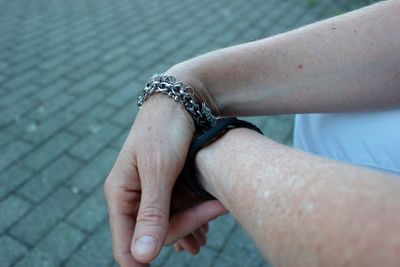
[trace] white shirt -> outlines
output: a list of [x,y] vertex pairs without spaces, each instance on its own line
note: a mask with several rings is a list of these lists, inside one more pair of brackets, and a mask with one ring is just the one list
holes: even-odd
[[351,163],[374,168],[394,173],[400,174],[400,110],[393,110],[391,111],[356,113],[320,114],[311,114],[297,115],[296,120],[294,136],[294,146],[305,151],[322,156]]

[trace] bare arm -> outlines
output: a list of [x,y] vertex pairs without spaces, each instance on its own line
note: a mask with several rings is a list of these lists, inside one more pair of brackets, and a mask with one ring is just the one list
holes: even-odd
[[400,107],[400,0],[390,0],[355,11],[269,38],[208,53],[175,66],[169,71],[180,79],[192,84],[199,89],[202,98],[212,105],[214,110],[223,115],[248,115],[290,113],[325,112],[345,111],[378,108]]
[[264,255],[276,266],[400,266],[400,177],[398,177],[313,156],[276,143],[254,132],[244,129],[236,129],[229,132],[220,140],[200,151],[196,159],[197,166],[201,172],[202,182],[206,189],[219,199],[226,208],[232,213],[251,235]]

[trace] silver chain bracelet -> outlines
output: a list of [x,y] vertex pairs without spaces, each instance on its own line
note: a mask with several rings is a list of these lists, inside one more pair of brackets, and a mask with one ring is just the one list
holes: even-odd
[[197,128],[204,130],[209,128],[216,124],[216,118],[212,113],[210,109],[205,102],[198,104],[194,96],[194,93],[192,88],[188,86],[184,86],[182,82],[177,82],[174,76],[164,74],[154,74],[147,83],[145,87],[139,96],[137,104],[139,109],[147,99],[152,95],[156,93],[161,93],[167,95],[173,99],[177,102],[182,103],[193,119]]

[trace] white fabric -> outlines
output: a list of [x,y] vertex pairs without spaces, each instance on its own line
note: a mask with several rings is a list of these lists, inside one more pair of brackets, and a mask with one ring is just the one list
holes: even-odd
[[400,174],[400,110],[391,110],[393,111],[358,113],[322,114],[311,114],[297,115],[294,136],[294,146],[305,151],[322,156],[351,163],[370,167],[394,173]]

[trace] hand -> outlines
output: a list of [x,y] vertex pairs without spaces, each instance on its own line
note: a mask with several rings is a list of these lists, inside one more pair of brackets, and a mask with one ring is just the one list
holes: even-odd
[[[187,152],[195,130],[192,119],[180,103],[176,103],[166,96],[154,95],[147,100],[139,113],[131,130],[105,183],[105,193],[109,210],[114,255],[118,263],[122,266],[145,266],[157,256],[165,242],[168,230],[171,195],[172,189],[185,161]],[[215,213],[220,213],[221,205],[209,204],[177,213],[174,225],[181,225],[178,219],[187,220],[191,213],[201,217],[192,218],[184,228],[178,227],[173,233],[175,238],[180,238],[198,229],[198,221],[207,222],[209,218],[215,217]]]
[[171,202],[171,214],[168,234],[166,240],[166,245],[174,244],[175,250],[178,252],[185,250],[194,256],[199,253],[201,247],[207,243],[208,222],[227,212],[224,206],[217,200],[209,200],[205,201],[199,198],[190,191],[186,187],[181,180],[178,180],[175,185],[173,190]]

